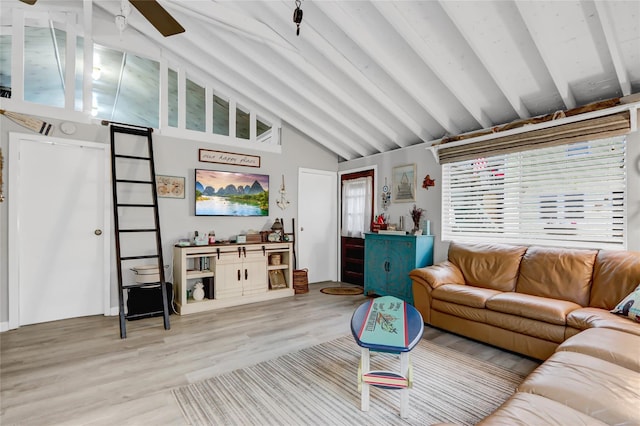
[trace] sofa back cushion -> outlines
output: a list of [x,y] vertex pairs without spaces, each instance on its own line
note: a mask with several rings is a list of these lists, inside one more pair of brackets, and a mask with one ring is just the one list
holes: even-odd
[[640,282],[640,252],[626,251],[601,250],[596,258],[589,306],[599,308],[610,310],[619,302],[634,290]]
[[465,279],[466,284],[475,286],[503,291],[514,291],[518,276],[518,272],[521,260],[527,249],[527,246],[516,246],[500,244],[464,244],[452,242],[449,247],[448,260],[460,269]]
[[594,265],[598,250],[585,250],[530,246],[526,252],[521,263],[519,276],[516,288],[517,292],[538,296],[570,301],[583,306],[588,306]]

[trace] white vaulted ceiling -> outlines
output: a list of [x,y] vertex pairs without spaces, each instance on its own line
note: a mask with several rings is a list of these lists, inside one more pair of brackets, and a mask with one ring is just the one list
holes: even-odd
[[[161,0],[161,4],[185,27],[186,33],[164,38],[134,9],[126,31],[136,31],[173,56],[202,71],[317,141],[343,159],[352,159],[453,135],[640,92],[640,1],[318,1],[302,0],[304,16],[298,37],[292,19],[295,1],[261,1]],[[107,23],[120,11],[120,1],[93,0],[94,14]],[[78,2],[57,1],[57,5],[71,4],[80,7]],[[95,24],[96,29],[110,27]]]

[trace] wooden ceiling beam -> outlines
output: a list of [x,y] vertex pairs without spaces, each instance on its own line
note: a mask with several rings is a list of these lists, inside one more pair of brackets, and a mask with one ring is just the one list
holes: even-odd
[[[257,76],[260,76],[260,83],[268,93],[272,93],[279,98],[284,99],[295,109],[333,129],[341,142],[353,144],[354,150],[363,156],[370,155],[373,148],[379,152],[385,151],[384,145],[378,140],[379,135],[368,135],[368,130],[358,128],[349,117],[341,113],[315,93],[300,82],[292,75],[288,75],[278,72],[277,64],[267,55],[254,48],[249,43],[243,42],[242,38],[233,37],[223,32],[210,32],[208,39],[214,42],[218,53],[222,54],[226,61],[233,61],[234,66],[242,75],[251,80],[258,81]],[[193,39],[202,38],[197,35],[192,35]],[[330,120],[322,119],[326,115]],[[337,122],[343,129],[338,129]],[[313,109],[309,108],[311,104]],[[217,38],[220,42],[216,42]]]
[[[459,11],[449,2],[440,0],[439,3],[458,31],[465,40],[501,92],[521,119],[529,118],[531,115],[517,92],[517,88],[511,87],[505,83],[501,76],[500,68],[504,67],[503,61],[496,61],[492,60],[487,57],[487,46],[482,44],[478,39],[476,35],[471,33],[471,29],[460,21],[459,16]],[[495,9],[495,4],[486,1],[479,7]],[[497,14],[492,14],[492,16],[500,16]]]
[[452,117],[447,116],[442,108],[433,104],[433,96],[423,84],[415,81],[412,75],[391,53],[380,48],[378,43],[372,35],[372,29],[363,27],[362,21],[352,14],[347,5],[339,2],[326,3],[322,2],[315,2],[314,5],[319,9],[336,25],[378,66],[411,98],[448,133],[455,134],[460,132],[458,126],[453,122]]
[[[316,90],[327,92],[333,96],[342,106],[342,111],[346,116],[350,116],[359,121],[363,134],[367,134],[375,140],[383,136],[391,142],[394,148],[404,146],[399,139],[398,132],[385,122],[383,117],[377,117],[369,107],[371,104],[356,98],[335,80],[331,79],[327,65],[332,66],[334,65],[326,60],[316,63],[317,55],[314,55],[315,50],[308,41],[310,30],[306,27],[303,36],[295,38],[295,42],[301,52],[305,52],[304,57],[296,53],[285,51],[279,51],[275,53],[282,57],[287,63],[286,69],[294,69],[306,77],[307,84],[317,85]],[[284,3],[274,2],[261,2],[260,15],[270,22],[275,31],[282,33],[289,31],[293,33],[295,27],[291,24],[288,13],[290,8],[283,10]],[[376,146],[382,152],[390,148],[388,144]],[[239,5],[248,4],[240,2]],[[255,9],[255,4],[250,6]]]
[[397,3],[381,1],[372,3],[389,24],[415,52],[422,61],[448,89],[457,100],[482,127],[490,127],[494,124],[476,100],[479,98],[473,95],[477,91],[468,77],[452,69],[446,60],[439,55],[420,37],[398,9]]
[[[353,86],[357,87],[365,93],[390,117],[401,124],[418,139],[424,141],[432,140],[434,136],[426,127],[419,123],[403,110],[392,97],[385,93],[373,82],[350,62],[346,56],[329,43],[318,28],[307,21],[303,22],[299,46],[304,49],[305,57],[312,66],[324,68],[328,62],[334,68],[345,76]],[[267,2],[263,4],[278,14],[284,14],[288,17],[291,11],[291,2],[280,2]],[[401,146],[405,146],[409,144],[407,140],[398,141]],[[373,114],[382,122],[385,118],[377,114]],[[370,102],[364,100],[359,103],[365,105]]]
[[615,26],[610,15],[610,5],[605,2],[595,1],[594,4],[598,13],[600,23],[608,49],[620,86],[623,96],[627,96],[631,94],[631,83],[619,49],[619,43],[616,37],[615,30]]
[[543,18],[536,18],[537,14],[535,10],[536,5],[531,2],[523,2],[518,1],[514,2],[527,29],[557,89],[567,109],[575,108],[577,104],[568,82],[560,68],[561,64],[554,60],[553,54],[550,49],[554,46],[543,41],[535,20]]

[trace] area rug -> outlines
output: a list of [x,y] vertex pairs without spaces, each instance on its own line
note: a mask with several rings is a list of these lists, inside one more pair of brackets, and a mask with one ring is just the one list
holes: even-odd
[[[409,416],[406,420],[399,417],[399,391],[371,388],[370,411],[360,411],[360,394],[357,389],[357,372],[360,350],[350,335],[342,338],[297,352],[172,390],[188,424],[196,425],[337,425],[409,424],[426,425],[441,422],[471,425],[490,414],[506,400],[523,380],[523,376],[469,356],[424,340],[411,351],[414,385],[409,391]],[[399,356],[391,354],[371,353],[371,369],[399,369]]]
[[358,295],[363,294],[363,289],[360,287],[327,287],[320,290],[323,293],[333,295]]

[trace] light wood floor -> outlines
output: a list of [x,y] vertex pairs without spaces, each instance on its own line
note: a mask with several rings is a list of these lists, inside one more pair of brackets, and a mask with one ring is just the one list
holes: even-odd
[[[171,388],[197,381],[349,334],[350,317],[356,307],[367,299],[363,296],[336,296],[323,294],[318,290],[328,284],[310,284],[310,292],[289,298],[187,316],[171,315],[171,330],[164,331],[161,318],[151,318],[127,323],[128,337],[120,340],[117,317],[87,317],[27,326],[0,334],[0,425],[41,425],[50,424],[89,425],[143,424],[148,425],[184,425],[181,413],[170,392]],[[539,364],[535,361],[432,328],[427,326],[424,338],[527,375]]]

